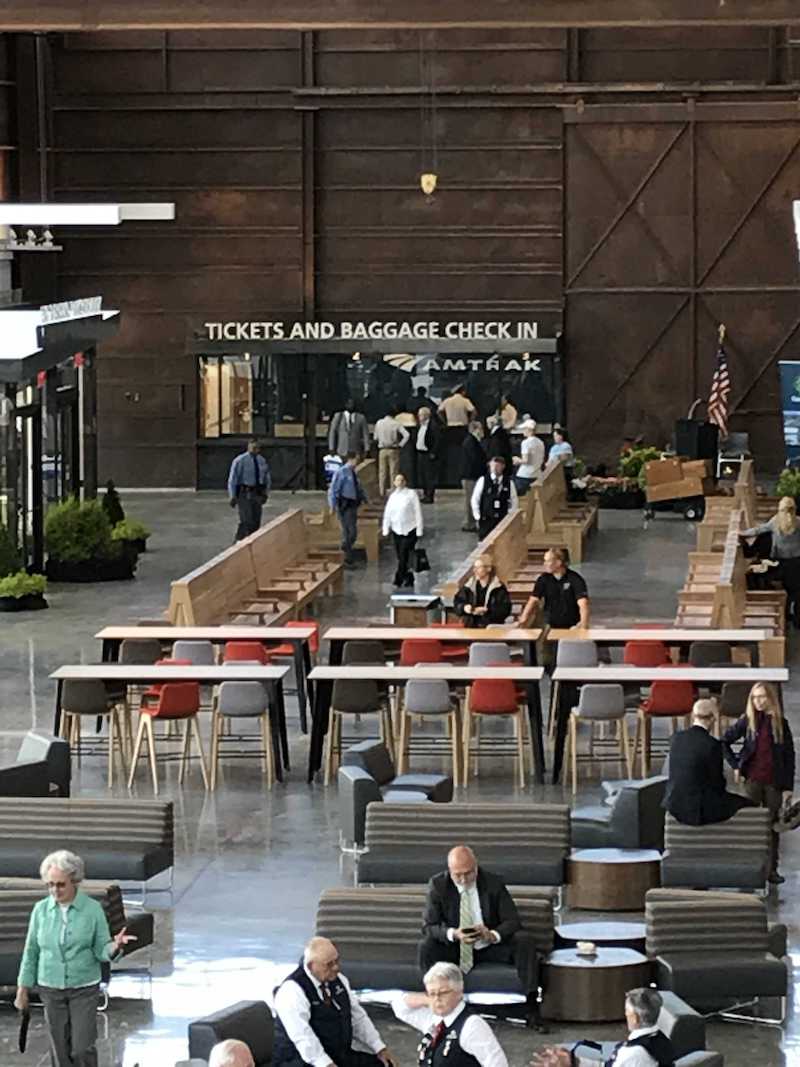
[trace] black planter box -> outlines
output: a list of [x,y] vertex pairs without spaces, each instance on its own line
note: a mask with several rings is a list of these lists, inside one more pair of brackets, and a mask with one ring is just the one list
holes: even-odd
[[88,583],[106,581],[133,580],[137,562],[137,553],[125,551],[119,558],[73,562],[64,561],[51,558],[46,562],[45,573],[49,581],[71,583]]
[[47,600],[43,594],[29,594],[21,597],[4,597],[0,596],[0,612],[17,612],[41,610],[49,607]]

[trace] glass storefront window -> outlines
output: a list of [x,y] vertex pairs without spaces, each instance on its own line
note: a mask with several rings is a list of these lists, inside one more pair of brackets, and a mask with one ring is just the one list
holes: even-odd
[[238,356],[204,357],[200,358],[200,433],[203,438],[217,438],[232,435],[269,434],[274,420],[271,416],[269,398],[275,391],[271,377],[271,358],[243,354]]

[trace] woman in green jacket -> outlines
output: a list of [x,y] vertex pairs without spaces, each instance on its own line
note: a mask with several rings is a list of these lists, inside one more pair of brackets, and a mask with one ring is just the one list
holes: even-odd
[[125,928],[112,938],[102,905],[78,889],[85,873],[83,860],[70,851],[60,850],[47,856],[40,866],[40,876],[48,889],[48,897],[37,903],[32,911],[19,973],[15,1005],[19,1011],[28,1011],[30,989],[35,985],[43,1004],[50,1042],[53,1067],[97,1067],[96,1036],[96,1010],[102,963],[115,957],[125,944],[136,939],[126,934]]

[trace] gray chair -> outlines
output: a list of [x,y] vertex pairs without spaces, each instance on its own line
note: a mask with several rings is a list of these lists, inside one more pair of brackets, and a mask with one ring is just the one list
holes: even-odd
[[144,665],[153,664],[162,657],[162,646],[160,640],[153,638],[140,638],[138,639],[124,639],[121,643],[119,653],[119,662],[125,664],[133,664]]
[[265,1001],[242,1001],[198,1020],[190,1022],[188,1029],[189,1053],[191,1059],[207,1060],[214,1045],[228,1039],[237,1039],[247,1043],[257,1067],[267,1067],[271,1062],[273,1050],[273,1017]]
[[335,680],[333,685],[329,725],[325,741],[324,766],[324,780],[326,785],[330,784],[342,750],[342,720],[345,715],[361,716],[367,714],[378,714],[380,722],[380,735],[389,752],[393,753],[393,735],[390,708],[381,696],[377,683],[371,680],[351,679]]
[[69,797],[71,777],[71,754],[69,744],[65,739],[30,731],[23,740],[14,763],[0,768],[0,796],[15,797],[45,797],[53,795],[60,797]]
[[346,641],[342,651],[342,665],[385,665],[386,659],[382,641]]
[[690,644],[688,654],[688,661],[690,666],[700,668],[719,667],[732,664],[732,654],[730,646],[722,642],[713,642],[695,641]]
[[662,805],[668,779],[660,776],[647,779],[623,781],[609,803],[574,808],[570,815],[572,847],[581,849],[596,848],[663,849],[665,812]]
[[[212,791],[216,788],[220,754],[220,748],[225,726],[232,718],[241,718],[259,722],[262,767],[268,788],[272,788],[275,776],[275,767],[269,715],[269,703],[265,687],[261,682],[231,681],[224,682],[219,686],[213,710],[211,734],[211,768],[210,787]],[[242,738],[235,738],[238,748]],[[236,755],[244,755],[238,751]]]
[[[458,700],[452,697],[448,683],[440,679],[409,680],[405,686],[404,697],[400,712],[397,766],[399,775],[403,775],[407,768],[411,744],[412,716],[416,715],[425,720],[438,719],[447,722],[450,734],[453,783],[457,786],[461,783],[461,750],[459,706]],[[437,753],[436,741],[430,740],[415,745],[416,752]]]
[[[556,667],[593,667],[598,665],[598,655],[596,642],[586,640],[564,639],[557,642],[556,657]],[[558,681],[551,683],[548,724],[548,732],[551,738],[555,736],[555,727],[562,684]]]
[[721,736],[722,718],[737,719],[744,715],[752,685],[747,682],[725,682],[721,688],[718,703],[718,710],[715,720],[715,730],[718,736]]
[[176,640],[173,645],[171,659],[186,660],[190,661],[193,665],[202,666],[214,665],[216,661],[216,655],[214,646],[212,642],[203,640]]
[[665,819],[665,848],[661,865],[661,884],[665,887],[700,889],[720,888],[750,890],[764,890],[770,867],[770,813],[765,808],[743,808],[725,822],[701,826],[691,826],[680,823],[667,813]]
[[508,644],[500,642],[474,642],[470,645],[468,662],[470,666],[486,666],[511,663],[511,656]]
[[578,728],[581,723],[588,723],[591,730],[589,759],[594,759],[594,723],[617,723],[620,762],[624,760],[628,778],[632,776],[631,755],[627,726],[624,693],[622,685],[615,683],[592,683],[581,686],[578,704],[571,712],[565,757],[569,759],[571,766],[572,790],[574,796],[577,791],[578,740]]
[[96,719],[108,718],[108,762],[107,783],[110,788],[113,784],[115,756],[119,756],[124,779],[127,775],[124,732],[129,729],[124,706],[117,695],[111,695],[102,681],[91,680],[68,680],[63,683],[61,702],[62,708],[62,734],[76,753],[79,765],[81,760],[81,719],[86,716]]

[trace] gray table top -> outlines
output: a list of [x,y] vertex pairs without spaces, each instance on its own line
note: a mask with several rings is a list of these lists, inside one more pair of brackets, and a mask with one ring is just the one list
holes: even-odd
[[613,941],[624,942],[644,940],[646,936],[646,924],[640,922],[606,921],[587,921],[561,924],[557,929],[558,938],[567,941],[592,941],[596,943]]
[[602,864],[628,864],[660,862],[662,854],[657,850],[605,848],[596,848],[594,849],[577,849],[572,851],[569,858],[571,862]]
[[582,955],[572,948],[555,950],[547,958],[546,963],[548,967],[604,969],[647,965],[650,961],[642,954],[629,948],[607,947],[599,947],[594,955],[590,956]]

